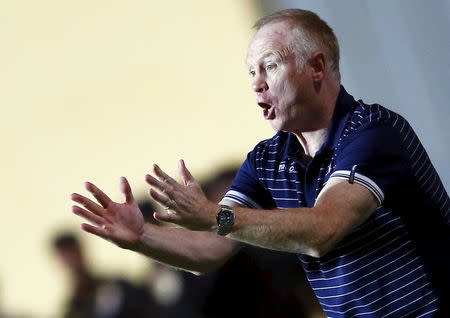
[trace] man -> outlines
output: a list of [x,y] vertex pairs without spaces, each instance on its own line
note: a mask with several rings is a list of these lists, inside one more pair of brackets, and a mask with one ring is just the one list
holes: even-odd
[[155,165],[154,176],[146,175],[146,181],[151,185],[150,196],[166,207],[165,211],[154,213],[155,218],[180,225],[186,229],[163,230],[144,225],[125,177],[120,183],[127,202],[121,204],[113,202],[90,182],[85,185],[101,205],[75,193],[71,198],[86,208],[74,207],[73,211],[95,225],[82,224],[84,230],[166,263],[193,271],[208,271],[222,264],[232,252],[237,240],[272,249],[298,253],[309,280],[323,308],[329,317],[426,317],[447,316],[450,282],[450,205],[449,198],[421,143],[405,119],[379,105],[368,105],[353,99],[340,84],[338,42],[331,28],[314,13],[303,10],[284,10],[263,18],[256,25],[257,31],[249,46],[247,60],[258,105],[262,107],[265,118],[278,133],[272,138],[261,142],[251,151],[220,205],[207,200],[182,160],[178,168],[184,184],[178,183]]

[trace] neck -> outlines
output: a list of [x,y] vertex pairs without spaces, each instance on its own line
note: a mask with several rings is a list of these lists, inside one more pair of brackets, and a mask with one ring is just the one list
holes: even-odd
[[327,134],[328,128],[322,128],[315,131],[296,134],[296,136],[300,143],[304,151],[305,156],[308,158],[314,157],[316,153],[320,148],[325,140]]
[[328,130],[331,123],[339,92],[340,88],[340,82],[334,81],[331,83],[326,84],[321,88],[322,92],[318,92],[318,108],[321,111],[318,112],[316,128],[310,131],[298,131],[294,132],[302,147],[307,158],[313,158],[324,142],[327,135]]

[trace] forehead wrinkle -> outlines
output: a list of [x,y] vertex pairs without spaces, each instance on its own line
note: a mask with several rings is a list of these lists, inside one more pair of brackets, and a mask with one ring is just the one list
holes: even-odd
[[[273,40],[268,40],[263,39],[258,41],[251,44],[247,55],[246,62],[249,68],[253,62],[257,64],[270,56],[274,56],[278,59],[282,61],[286,59],[291,55],[293,51],[292,49],[292,45],[287,45],[281,41]],[[252,58],[255,58],[255,61],[252,61]],[[261,41],[263,43],[257,43]]]

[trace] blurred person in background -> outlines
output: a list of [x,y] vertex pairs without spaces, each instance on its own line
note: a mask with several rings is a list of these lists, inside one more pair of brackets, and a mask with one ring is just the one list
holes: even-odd
[[82,246],[77,237],[73,233],[66,232],[56,235],[52,242],[53,251],[56,257],[70,277],[71,282],[70,295],[65,304],[63,318],[129,318],[134,317],[138,318],[149,317],[147,308],[148,304],[146,293],[136,288],[124,279],[113,279],[95,276],[87,264]]
[[[450,317],[450,199],[424,148],[408,122],[399,115],[377,104],[371,105],[356,100],[342,87],[339,69],[339,45],[332,29],[312,11],[293,9],[280,11],[259,20],[247,53],[247,62],[258,104],[262,109],[264,117],[277,132],[273,138],[260,142],[249,154],[220,204],[208,200],[182,160],[178,166],[182,181],[178,182],[156,166],[146,180],[151,185],[150,196],[165,208],[154,214],[156,219],[180,225],[184,228],[163,228],[145,225],[127,180],[121,178],[121,189],[125,197],[125,203],[116,203],[92,183],[86,183],[86,188],[95,198],[97,203],[79,194],[73,194],[72,199],[84,207],[74,206],[73,211],[93,224],[82,224],[83,230],[113,242],[123,248],[131,249],[162,262],[194,272],[210,272],[223,265],[234,253],[239,241],[271,249],[296,253],[324,310],[329,317],[375,316],[380,317]],[[223,308],[230,306],[228,295],[219,302]]]

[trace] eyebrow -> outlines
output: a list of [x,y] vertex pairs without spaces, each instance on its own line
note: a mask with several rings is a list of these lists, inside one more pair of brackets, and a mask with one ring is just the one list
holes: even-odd
[[[279,60],[281,60],[281,62],[284,58],[282,54],[279,52],[274,50],[269,52],[268,52],[262,55],[256,62],[263,61],[269,57],[274,56]],[[251,68],[251,67],[248,62],[247,57],[245,61],[245,62],[250,70]]]

